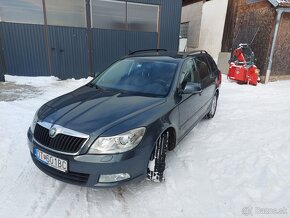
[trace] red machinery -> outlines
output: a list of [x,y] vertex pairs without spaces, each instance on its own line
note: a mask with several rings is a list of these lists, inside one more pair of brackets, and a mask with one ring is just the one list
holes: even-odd
[[251,49],[248,44],[239,44],[239,46],[234,50],[231,58],[229,62],[229,67],[228,76],[227,74],[228,79],[234,80],[240,83],[251,84],[256,86],[258,81],[259,75],[259,71],[255,64],[255,59],[253,51]]

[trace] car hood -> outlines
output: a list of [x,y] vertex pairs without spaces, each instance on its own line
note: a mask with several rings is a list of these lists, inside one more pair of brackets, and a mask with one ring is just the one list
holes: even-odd
[[72,92],[54,99],[43,106],[39,111],[39,119],[53,124],[57,124],[66,128],[81,132],[87,134],[91,134],[97,131],[104,131],[132,117],[142,113],[165,102],[165,98],[147,97],[121,93],[116,91],[102,90],[84,86]]

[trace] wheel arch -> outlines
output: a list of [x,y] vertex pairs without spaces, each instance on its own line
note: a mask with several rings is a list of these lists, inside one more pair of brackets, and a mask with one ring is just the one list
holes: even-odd
[[218,99],[219,97],[219,92],[220,94],[219,88],[216,89],[217,97]]
[[177,142],[176,131],[174,127],[168,127],[163,131],[162,132],[159,137],[166,132],[169,132],[169,139],[168,150],[170,151],[174,150],[174,149],[176,146]]

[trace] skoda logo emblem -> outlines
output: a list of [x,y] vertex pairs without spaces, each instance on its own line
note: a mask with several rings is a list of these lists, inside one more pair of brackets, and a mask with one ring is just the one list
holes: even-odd
[[49,135],[52,139],[53,138],[55,137],[57,132],[56,128],[53,127],[53,129],[52,127],[49,131]]

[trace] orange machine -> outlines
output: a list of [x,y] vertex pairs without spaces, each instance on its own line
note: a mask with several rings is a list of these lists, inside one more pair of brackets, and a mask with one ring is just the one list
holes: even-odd
[[248,44],[239,44],[239,46],[233,51],[231,59],[229,62],[228,80],[229,79],[242,83],[254,85],[256,86],[258,82],[259,75],[259,71],[257,67],[254,62],[255,62],[255,59],[254,54]]

